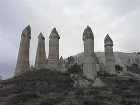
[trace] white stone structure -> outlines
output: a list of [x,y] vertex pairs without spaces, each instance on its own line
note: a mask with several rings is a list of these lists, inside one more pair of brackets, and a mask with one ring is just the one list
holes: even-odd
[[36,56],[34,69],[35,68],[37,70],[41,69],[45,69],[46,67],[46,57],[45,44],[45,39],[43,35],[42,34],[41,32],[38,37],[38,44]]
[[57,28],[54,28],[51,33],[49,37],[49,50],[48,61],[48,65],[47,65],[49,69],[56,70],[60,69],[59,68],[59,41],[60,37],[56,29]]
[[96,58],[94,50],[94,38],[93,33],[90,27],[88,25],[87,27],[84,31],[83,35],[84,47],[84,59],[83,72],[85,76],[89,79],[93,79],[91,80],[95,79],[96,75],[97,75],[96,64]]
[[109,35],[107,34],[104,40],[105,56],[105,71],[110,74],[115,74],[115,59],[113,51],[113,42]]
[[31,30],[30,26],[27,26],[23,31],[21,35],[21,38],[19,51],[17,61],[15,72],[15,76],[22,74],[28,71],[29,71],[30,67],[29,60],[29,52],[30,44],[31,34]]

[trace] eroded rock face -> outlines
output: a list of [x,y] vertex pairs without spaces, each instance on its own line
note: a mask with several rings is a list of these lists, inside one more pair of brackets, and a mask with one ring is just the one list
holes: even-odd
[[90,87],[105,87],[106,86],[104,82],[103,84],[103,80],[102,82],[100,78],[97,78],[93,81],[90,80],[85,77],[82,77],[76,74],[71,74],[71,77],[74,82],[73,85],[74,88],[86,89]]
[[[123,72],[127,72],[127,70],[126,66],[130,66],[134,63],[138,65],[139,65],[140,68],[140,54],[138,53],[128,53],[118,52],[114,52],[115,61],[115,65],[121,65],[119,66],[123,67]],[[99,61],[100,66],[101,64],[101,69],[103,70],[104,69],[105,61],[105,56],[104,52],[95,52],[96,55]],[[75,64],[76,62],[79,66],[80,65],[83,63],[84,59],[84,52],[82,52],[78,54],[73,56],[75,60]]]
[[94,87],[104,87],[105,85],[101,80],[100,78],[97,78],[93,81],[95,82],[91,85]]
[[93,83],[83,78],[76,74],[71,74],[71,77],[74,82],[73,87],[78,88],[86,88],[92,84]]
[[41,69],[45,69],[46,67],[46,57],[45,44],[45,39],[43,35],[42,34],[41,32],[38,37],[38,44],[36,56],[35,64],[34,68],[37,70]]
[[59,68],[59,41],[60,37],[56,29],[57,28],[54,28],[51,33],[49,37],[49,50],[48,61],[48,65],[47,63],[48,68],[52,69],[53,70],[58,70]]
[[96,65],[96,58],[94,50],[94,38],[93,33],[90,27],[88,25],[87,28],[84,30],[83,34],[84,48],[84,57],[83,72],[85,76],[86,74],[87,78],[94,80],[97,74]]
[[17,61],[15,72],[15,76],[22,74],[28,71],[29,71],[30,67],[29,60],[29,52],[30,44],[31,34],[31,30],[30,26],[27,26],[23,31],[21,37],[21,39],[19,51]]
[[109,35],[107,34],[105,38],[104,43],[105,47],[104,45],[105,49],[105,69],[104,69],[107,73],[111,74],[115,74],[115,59],[113,51],[113,42]]

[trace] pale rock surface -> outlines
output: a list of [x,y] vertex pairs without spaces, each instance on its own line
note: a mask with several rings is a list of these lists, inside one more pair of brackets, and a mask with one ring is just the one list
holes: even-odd
[[94,84],[93,82],[92,87],[104,87],[105,85],[101,80],[100,78],[96,78],[94,81]]
[[45,39],[43,35],[42,34],[41,32],[38,37],[38,44],[36,56],[34,69],[35,68],[37,70],[42,69],[46,69],[46,57],[45,44]]
[[99,72],[101,69],[101,65],[98,58],[97,57],[95,53],[96,61],[96,70]]
[[76,74],[71,74],[71,77],[74,82],[73,87],[78,88],[86,88],[91,86],[92,87],[104,87],[105,85],[101,80],[100,78],[97,78],[93,81],[95,82],[92,82],[87,79],[80,76]]
[[31,34],[31,30],[30,26],[27,26],[23,31],[21,35],[21,38],[19,51],[17,61],[15,72],[15,76],[22,74],[30,70],[29,57],[29,52],[30,44]]
[[[126,66],[129,66],[134,63],[138,64],[140,67],[140,54],[136,53],[130,53],[118,52],[114,52],[115,61],[115,65],[119,65],[123,67],[123,72],[127,72]],[[99,61],[99,63],[101,67],[101,69],[104,69],[105,61],[105,56],[104,52],[95,52],[97,57]],[[75,62],[79,65],[81,65],[83,63],[84,59],[84,52],[80,52],[82,53],[78,53],[78,54],[73,56],[75,60]]]
[[71,77],[74,82],[73,87],[82,88],[86,88],[91,85],[93,84],[93,83],[83,78],[76,74],[71,74]]
[[84,48],[84,58],[83,62],[84,60],[83,67],[83,71],[84,75],[86,75],[88,79],[90,79],[94,80],[94,78],[95,78],[97,74],[96,65],[96,56],[94,50],[94,38],[93,33],[90,27],[88,25],[87,27],[84,31],[83,34]]
[[109,35],[107,34],[104,40],[104,44],[105,54],[105,69],[104,69],[107,73],[111,74],[115,74],[115,59],[113,51],[113,42]]
[[47,63],[48,68],[54,70],[58,70],[59,68],[59,41],[60,37],[56,29],[57,28],[54,28],[51,33],[49,37],[49,50],[48,61],[48,65]]
[[59,71],[62,71],[60,72],[65,73],[67,70],[65,66],[64,60],[62,56],[61,56],[59,60]]

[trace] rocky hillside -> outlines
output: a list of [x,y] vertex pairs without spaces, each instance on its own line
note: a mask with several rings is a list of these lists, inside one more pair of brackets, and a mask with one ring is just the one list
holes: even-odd
[[34,71],[28,72],[20,76],[7,80],[1,81],[0,86],[0,105],[140,105],[140,81],[134,76],[130,74],[125,74],[116,76],[104,75],[98,75],[98,76],[105,85],[106,86],[100,87],[94,87],[90,86],[86,88],[81,88],[77,87],[73,88],[72,84],[75,82],[70,78],[70,74],[66,73],[62,73],[54,71],[48,70],[37,70],[39,71]]
[[[68,74],[63,74],[59,72],[48,70],[40,70],[36,71],[31,71],[19,76],[6,80],[1,81],[0,84],[0,105],[22,105],[22,104],[30,99],[35,99],[40,97],[44,94],[48,94],[49,92],[53,92],[57,93],[65,91],[72,90],[72,81]],[[6,102],[6,104],[3,103]]]

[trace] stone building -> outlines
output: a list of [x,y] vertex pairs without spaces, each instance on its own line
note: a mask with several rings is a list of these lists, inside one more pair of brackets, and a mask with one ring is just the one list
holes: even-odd
[[107,34],[104,40],[105,56],[105,71],[110,74],[115,74],[115,59],[113,51],[113,42],[109,35]]
[[46,67],[46,57],[45,44],[45,39],[43,35],[42,34],[41,32],[38,37],[38,44],[36,56],[34,69],[35,68],[37,70],[41,69],[45,69]]
[[53,29],[49,37],[49,50],[48,61],[48,65],[47,63],[48,68],[54,70],[58,70],[59,68],[59,41],[60,37],[56,29],[57,28],[53,28]]
[[94,50],[94,36],[92,31],[90,27],[88,25],[87,27],[84,31],[83,34],[84,48],[84,59],[83,72],[86,77],[93,80],[93,78],[94,80],[97,74],[96,65],[96,56]]
[[19,50],[17,61],[15,72],[15,76],[22,74],[28,71],[29,71],[30,67],[29,58],[29,51],[30,45],[31,33],[31,29],[29,25],[23,30],[23,31],[21,35],[20,47]]

